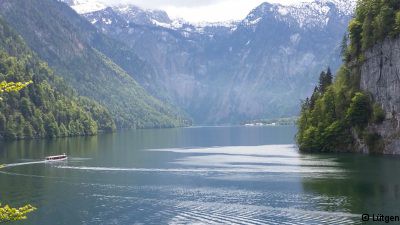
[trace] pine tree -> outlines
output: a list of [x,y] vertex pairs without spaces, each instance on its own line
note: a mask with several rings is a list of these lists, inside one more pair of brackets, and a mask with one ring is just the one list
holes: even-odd
[[372,15],[369,13],[364,20],[364,22],[362,28],[362,35],[361,33],[362,39],[362,50],[365,50],[369,48],[374,44],[373,31],[373,27],[372,23],[373,23]]
[[319,79],[319,84],[318,89],[320,93],[324,93],[326,91],[327,87],[331,85],[333,77],[330,69],[328,66],[327,72],[323,71],[324,72],[321,72]]
[[332,84],[333,80],[333,75],[331,71],[330,67],[327,68],[326,77],[326,82],[327,86],[330,86]]
[[347,32],[343,37],[341,44],[341,55],[343,62],[347,62],[348,60],[348,37]]
[[360,92],[356,93],[357,94],[352,98],[351,103],[346,116],[347,120],[349,121],[351,125],[361,128],[367,125],[368,121],[371,116],[372,112],[371,106],[368,97],[364,94]]
[[393,27],[394,27],[395,21],[394,14],[395,16],[393,9],[387,5],[383,5],[380,9],[379,13],[375,18],[373,23],[374,27],[374,36],[375,40],[382,40],[391,32]]
[[349,27],[349,34],[351,42],[350,49],[351,56],[355,58],[360,54],[361,50],[361,41],[362,25],[360,22],[354,19],[350,22]]
[[313,93],[310,99],[309,108],[309,109],[313,109],[315,106],[316,100],[318,99],[319,95],[319,91],[317,85],[314,89]]

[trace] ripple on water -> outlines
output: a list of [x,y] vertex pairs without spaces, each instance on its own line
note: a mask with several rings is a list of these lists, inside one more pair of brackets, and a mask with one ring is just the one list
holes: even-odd
[[[151,212],[148,218],[152,221],[163,221],[169,224],[268,224],[356,224],[359,218],[359,215],[347,213],[335,212],[327,212],[312,210],[307,210],[288,207],[284,208],[280,207],[261,206],[231,203],[192,201],[162,200],[154,199],[146,199],[137,197],[111,196],[94,195],[90,197],[117,204],[128,206],[114,209],[111,211],[102,211],[100,217],[105,218],[118,216],[120,224],[133,219],[129,217],[137,205],[140,205],[142,211]],[[161,209],[157,211],[151,211],[155,208]],[[103,222],[108,225],[108,220]],[[122,213],[123,215],[117,214]]]
[[[274,145],[272,146],[225,147],[203,148],[179,149],[170,149],[146,150],[148,151],[171,152],[180,153],[179,157],[169,163],[168,168],[129,168],[113,167],[60,165],[56,168],[65,169],[104,172],[113,172],[118,173],[122,172],[161,173],[173,173],[181,175],[193,175],[193,174],[209,176],[214,175],[213,179],[242,179],[251,180],[252,177],[269,175],[273,173],[278,173],[280,177],[286,177],[296,173],[297,177],[301,176],[324,177],[331,176],[329,177],[341,178],[346,172],[342,170],[336,161],[330,158],[320,158],[313,156],[299,154],[293,145]],[[287,175],[282,176],[283,172]]]
[[[337,179],[345,174],[334,159],[327,158],[321,159],[314,156],[304,156],[298,153],[293,145],[269,146],[196,148],[184,149],[156,149],[146,151],[173,152],[178,153],[179,157],[168,164],[166,168],[142,168],[136,167],[128,168],[116,167],[90,166],[89,159],[75,158],[65,164],[52,164],[51,167],[61,171],[66,170],[72,170],[84,177],[89,177],[88,172],[98,175],[109,175],[127,177],[131,174],[143,173],[147,176],[163,174],[168,176],[172,173],[180,179],[184,179],[187,175],[207,180],[232,181],[267,181],[264,183],[285,182],[287,186],[296,183],[299,187],[295,190],[290,189],[282,190],[269,186],[261,188],[246,186],[241,188],[233,186],[227,187],[213,187],[214,183],[210,182],[206,187],[196,187],[182,184],[178,182],[173,185],[140,185],[133,182],[121,185],[84,182],[68,183],[64,185],[75,185],[82,199],[93,204],[93,208],[85,209],[88,216],[84,219],[86,224],[112,224],[153,223],[157,220],[161,223],[180,224],[354,224],[358,221],[359,215],[343,212],[342,205],[346,203],[346,198],[332,197],[302,192],[300,181],[306,177],[321,178],[331,177]],[[110,176],[96,176],[96,178],[105,183]],[[334,209],[329,212],[325,212],[327,205]],[[15,164],[14,167],[29,165],[27,164]]]

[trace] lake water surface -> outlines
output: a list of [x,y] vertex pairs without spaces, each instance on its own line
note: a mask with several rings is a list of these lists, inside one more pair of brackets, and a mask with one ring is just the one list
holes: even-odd
[[[0,169],[0,201],[16,206],[29,202],[38,208],[23,224],[40,224],[44,225],[101,224],[354,224],[361,223],[361,214],[366,213],[374,214],[399,215],[400,199],[400,159],[395,157],[348,154],[340,155],[314,155],[300,154],[294,144],[295,127],[201,127],[193,128],[154,130],[139,130],[88,137],[45,140],[22,141],[0,144],[0,164],[8,164],[6,168]],[[47,155],[65,153],[70,157],[66,162],[44,163],[43,158]]]

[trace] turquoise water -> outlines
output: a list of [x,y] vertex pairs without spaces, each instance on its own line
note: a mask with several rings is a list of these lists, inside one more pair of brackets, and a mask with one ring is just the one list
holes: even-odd
[[[400,169],[400,158],[357,155],[308,155],[299,153],[294,144],[295,127],[200,127],[193,128],[154,130],[139,130],[88,137],[47,140],[22,141],[2,144],[0,150],[0,162],[9,166],[0,170],[0,198],[3,203],[9,203],[15,206],[27,203],[35,205],[39,209],[29,215],[29,219],[20,224],[144,224],[354,224],[361,223],[361,213],[396,215],[399,209],[400,179],[397,174]],[[66,152],[70,158],[64,162],[45,163],[41,160],[47,155],[60,154]]]

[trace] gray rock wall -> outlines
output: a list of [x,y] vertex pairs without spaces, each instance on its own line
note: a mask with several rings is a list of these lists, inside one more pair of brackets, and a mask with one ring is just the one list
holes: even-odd
[[395,39],[388,39],[383,42],[376,45],[371,49],[365,53],[365,61],[361,68],[361,76],[360,85],[362,89],[370,93],[375,101],[386,111],[386,121],[382,124],[369,127],[370,130],[378,133],[383,137],[384,145],[383,153],[388,154],[400,154],[400,73],[400,38]]

